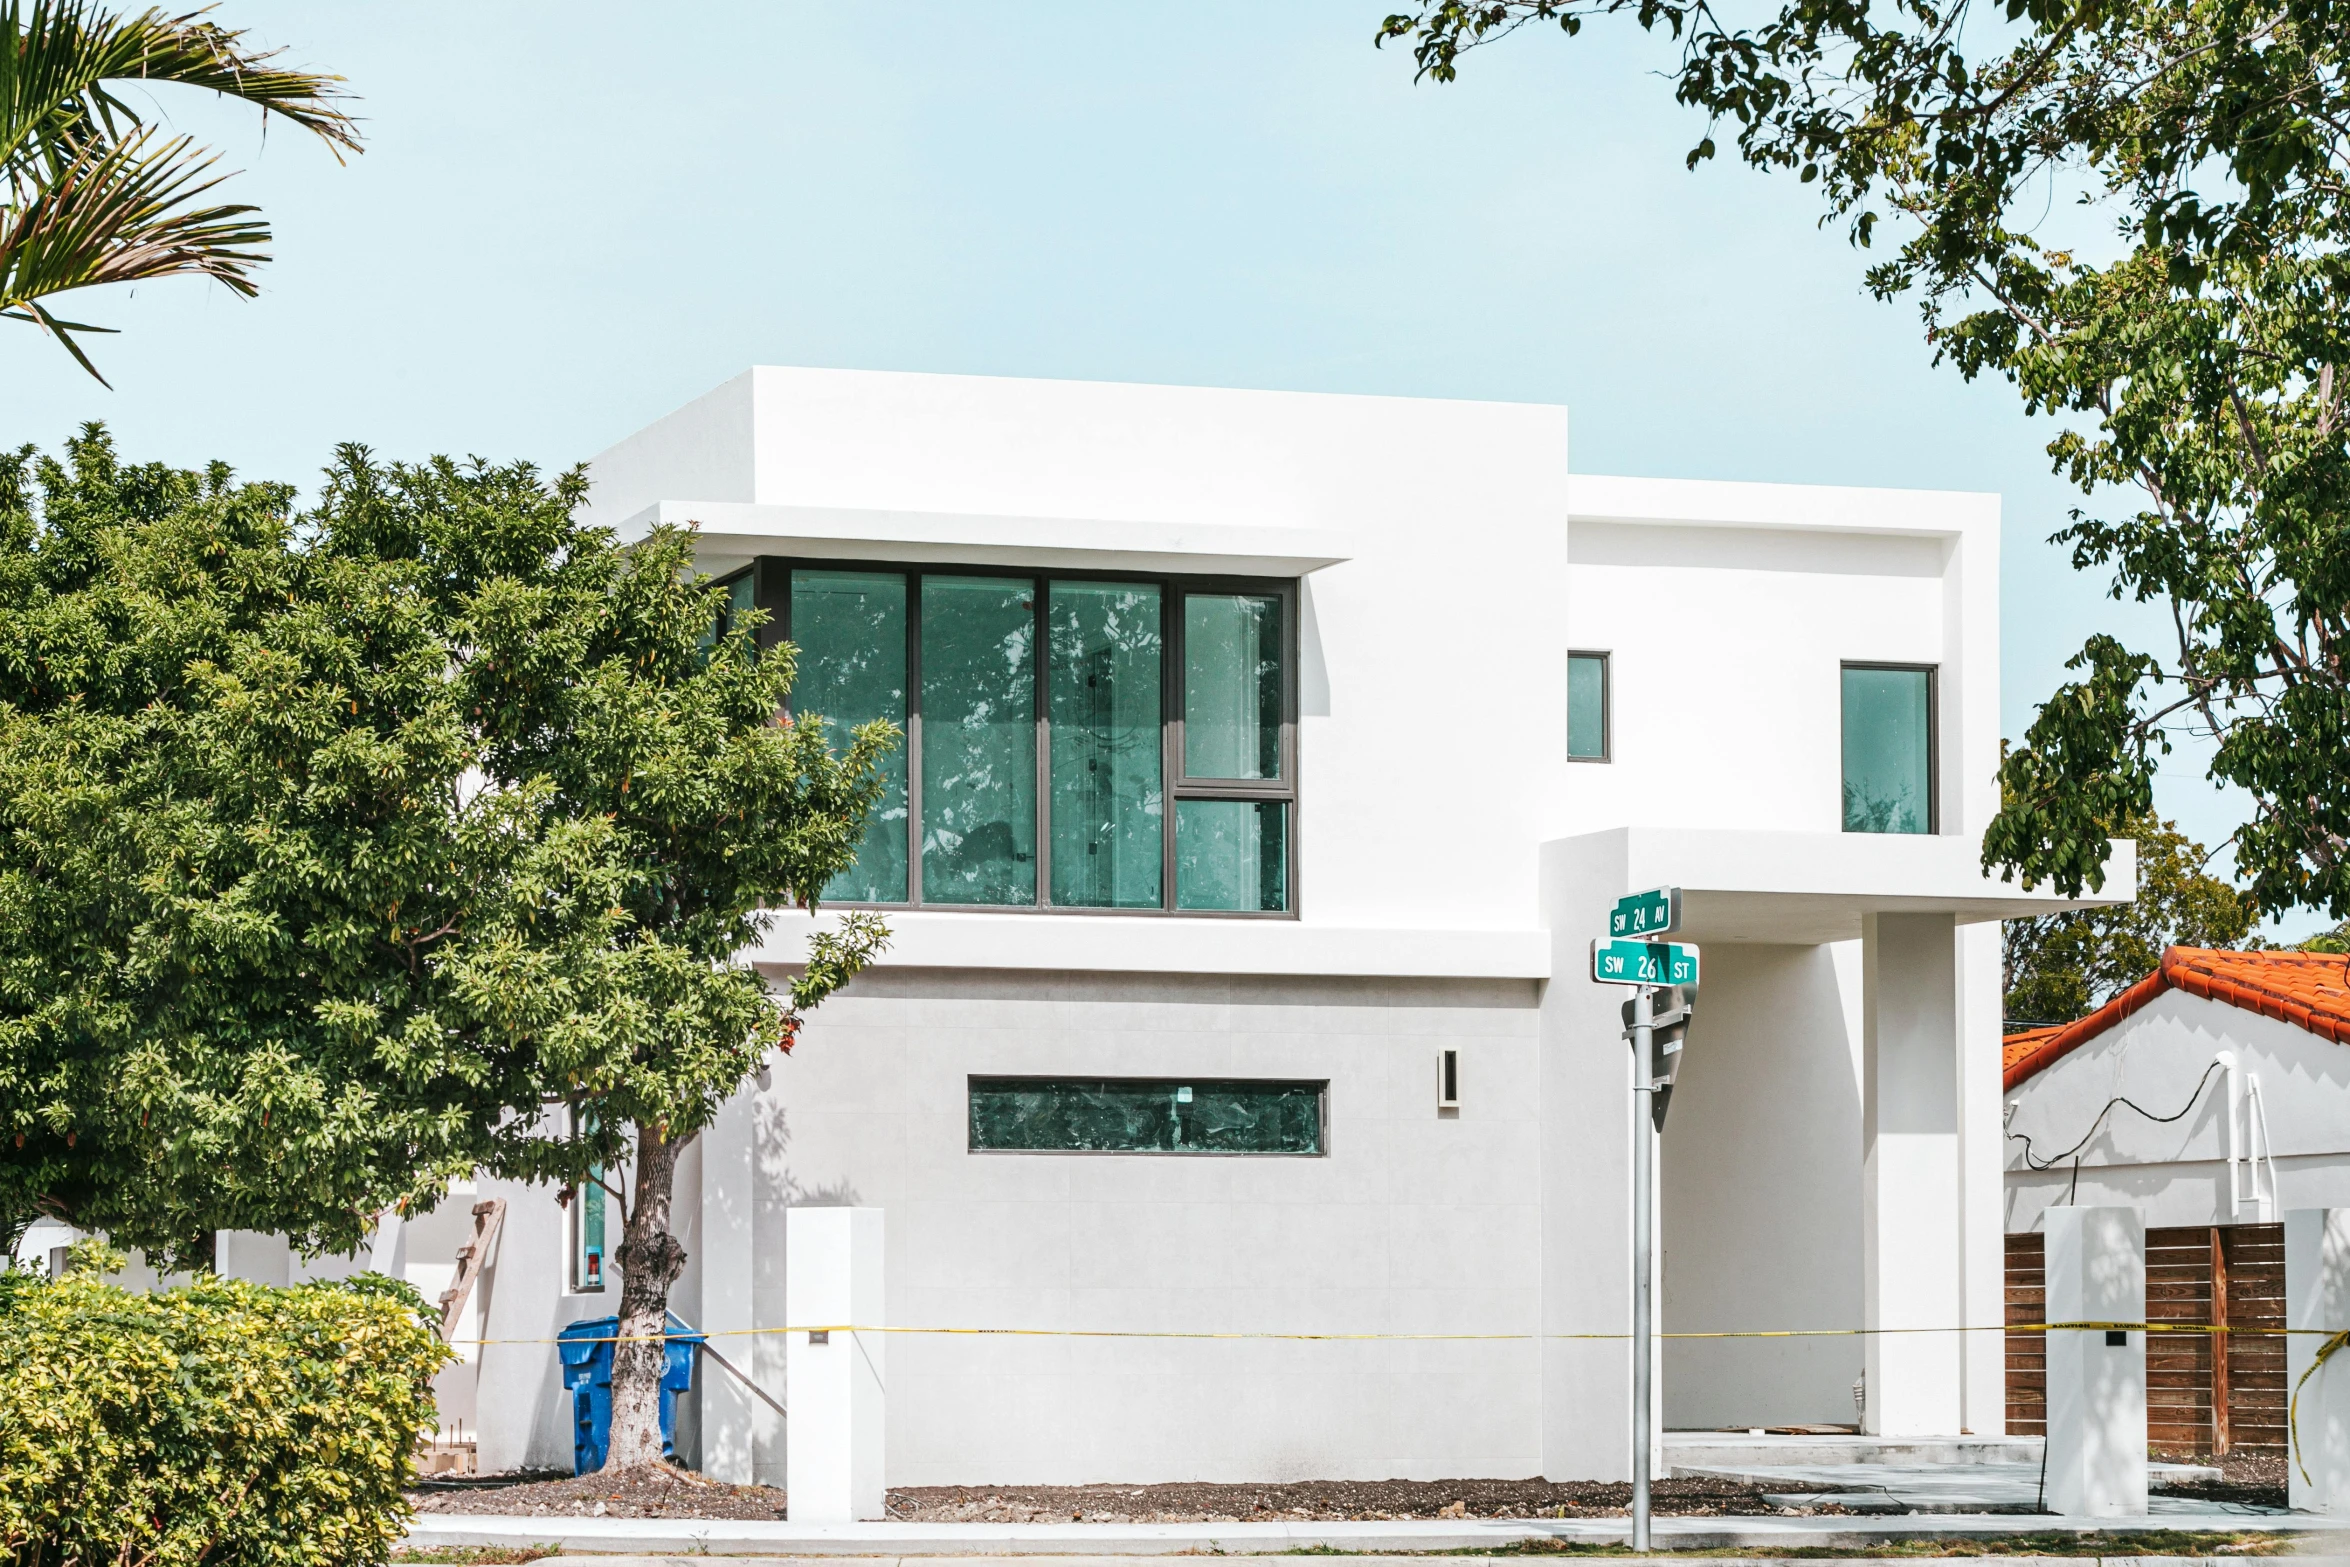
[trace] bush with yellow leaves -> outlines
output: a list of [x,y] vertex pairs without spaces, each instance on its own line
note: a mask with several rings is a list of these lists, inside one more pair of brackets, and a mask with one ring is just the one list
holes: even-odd
[[409,1285],[378,1276],[280,1289],[209,1276],[183,1287],[142,1294],[103,1283],[101,1258],[82,1250],[77,1270],[53,1281],[18,1272],[0,1273],[0,1560],[28,1567],[107,1563],[156,1567],[331,1567],[383,1563],[404,1531],[414,1447],[435,1420],[430,1378],[449,1359]]

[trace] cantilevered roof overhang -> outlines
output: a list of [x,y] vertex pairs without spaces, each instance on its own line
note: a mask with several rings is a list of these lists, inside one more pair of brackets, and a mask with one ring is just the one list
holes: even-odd
[[1610,898],[1648,887],[1678,886],[1684,895],[1680,938],[1696,942],[1814,944],[1860,938],[1864,916],[1887,913],[1945,913],[1966,924],[2128,903],[2135,887],[2135,844],[2116,841],[2101,890],[2075,898],[1999,880],[1983,871],[1978,841],[1964,836],[1624,827],[1557,840],[1545,846],[1546,860],[1565,885]]
[[712,575],[728,574],[761,556],[1063,569],[1084,568],[1220,575],[1299,577],[1350,558],[1335,533],[1308,528],[693,501],[662,501],[632,515],[615,530],[623,542],[635,543],[661,523],[695,529],[697,564]]

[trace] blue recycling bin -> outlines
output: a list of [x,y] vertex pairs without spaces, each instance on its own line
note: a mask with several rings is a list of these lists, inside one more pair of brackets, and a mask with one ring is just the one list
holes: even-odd
[[[616,1315],[578,1321],[561,1330],[557,1345],[564,1385],[574,1395],[574,1475],[601,1470],[607,1456],[612,1409],[611,1379],[618,1326]],[[664,1338],[665,1365],[661,1385],[659,1419],[665,1459],[675,1459],[675,1397],[692,1388],[696,1349],[708,1336],[691,1330],[671,1312]]]

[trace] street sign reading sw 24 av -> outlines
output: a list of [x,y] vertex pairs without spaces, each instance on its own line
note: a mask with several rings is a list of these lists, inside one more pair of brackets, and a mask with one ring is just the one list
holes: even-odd
[[1669,942],[1595,939],[1592,944],[1592,977],[1596,982],[1633,985],[1697,985],[1699,978],[1699,949],[1694,945]]
[[1616,901],[1609,916],[1609,937],[1618,938],[1662,935],[1678,928],[1680,895],[1678,888],[1661,887],[1628,895]]

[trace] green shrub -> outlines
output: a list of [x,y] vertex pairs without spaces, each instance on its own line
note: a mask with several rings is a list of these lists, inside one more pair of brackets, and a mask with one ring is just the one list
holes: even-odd
[[0,1560],[22,1567],[197,1567],[322,1567],[385,1562],[404,1529],[415,1444],[435,1419],[429,1378],[448,1360],[409,1286],[379,1277],[282,1289],[217,1278],[145,1295],[110,1286],[83,1272],[53,1281],[0,1274]]

